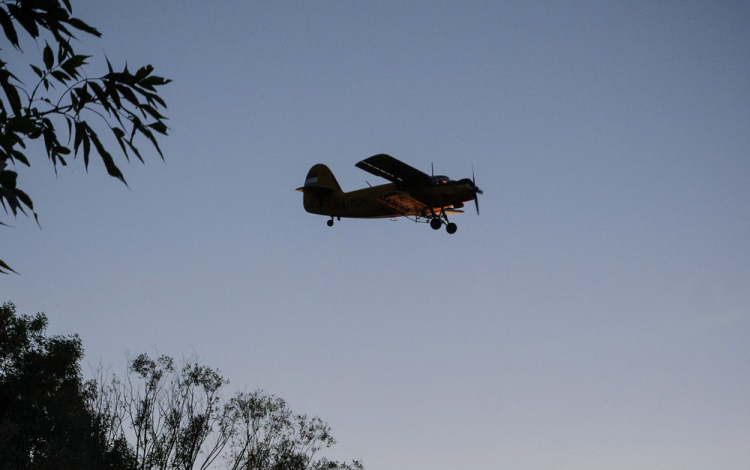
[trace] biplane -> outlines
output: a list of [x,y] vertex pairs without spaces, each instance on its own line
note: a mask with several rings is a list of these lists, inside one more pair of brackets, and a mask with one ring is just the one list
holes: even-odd
[[331,171],[325,164],[316,164],[309,170],[304,185],[296,190],[304,193],[303,202],[305,210],[310,213],[329,216],[328,226],[333,226],[334,219],[349,218],[386,218],[405,217],[413,221],[427,223],[436,231],[445,225],[447,233],[454,234],[457,229],[456,224],[449,221],[448,216],[463,213],[464,203],[474,200],[479,215],[478,195],[484,192],[476,186],[473,174],[471,179],[466,178],[455,181],[443,175],[428,175],[386,154],[378,154],[358,162],[355,166],[391,182],[344,193]]

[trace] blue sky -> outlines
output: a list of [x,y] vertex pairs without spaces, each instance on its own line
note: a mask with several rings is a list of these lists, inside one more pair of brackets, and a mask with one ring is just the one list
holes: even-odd
[[[171,132],[161,143],[167,163],[148,151],[146,164],[122,165],[130,190],[107,175],[98,161],[86,173],[80,160],[55,172],[40,155],[31,169],[19,169],[19,184],[34,200],[43,230],[21,217],[2,231],[2,257],[22,274],[0,279],[0,296],[25,313],[46,312],[52,333],[79,333],[90,361],[122,367],[126,353],[200,354],[206,364],[220,368],[236,388],[261,388],[286,398],[293,409],[328,420],[339,442],[328,455],[338,459],[362,458],[369,469],[520,469],[743,468],[750,459],[750,216],[750,5],[745,2],[411,2],[122,2],[74,1],[74,14],[101,29],[102,40],[85,39],[79,47],[91,55],[93,70],[104,68],[104,53],[116,66],[154,64],[157,73],[175,80],[164,90]],[[454,236],[403,220],[343,220],[330,229],[323,218],[304,213],[299,187],[312,164],[328,164],[345,191],[383,182],[353,166],[358,160],[386,152],[420,169],[463,179],[474,171],[483,193],[479,218],[468,205]]]

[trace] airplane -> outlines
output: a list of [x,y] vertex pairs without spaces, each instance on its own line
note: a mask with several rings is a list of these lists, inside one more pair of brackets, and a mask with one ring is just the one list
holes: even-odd
[[355,166],[374,175],[384,178],[391,183],[379,185],[348,192],[342,190],[330,169],[325,164],[316,164],[309,170],[304,185],[296,190],[304,193],[303,204],[306,212],[332,217],[326,222],[329,227],[334,225],[334,218],[340,221],[341,217],[350,218],[386,218],[405,217],[415,222],[429,223],[432,229],[439,230],[444,223],[447,233],[452,234],[457,230],[456,224],[448,220],[448,215],[460,214],[465,202],[474,200],[479,215],[478,195],[484,192],[476,186],[474,177],[453,181],[445,175],[431,176],[406,164],[387,154],[378,154],[358,162]]

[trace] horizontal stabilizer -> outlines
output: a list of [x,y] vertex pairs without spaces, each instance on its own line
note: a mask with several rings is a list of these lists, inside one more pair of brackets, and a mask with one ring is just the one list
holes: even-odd
[[329,188],[325,188],[320,186],[302,186],[304,187],[297,188],[296,191],[302,192],[306,194],[326,194],[334,192],[335,190]]

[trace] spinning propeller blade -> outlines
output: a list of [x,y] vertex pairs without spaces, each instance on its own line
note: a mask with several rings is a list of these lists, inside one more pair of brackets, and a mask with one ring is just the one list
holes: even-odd
[[478,195],[483,193],[483,191],[479,188],[476,185],[474,172],[473,165],[472,166],[472,184],[473,188],[475,205],[477,214],[478,216],[480,212],[479,210]]

